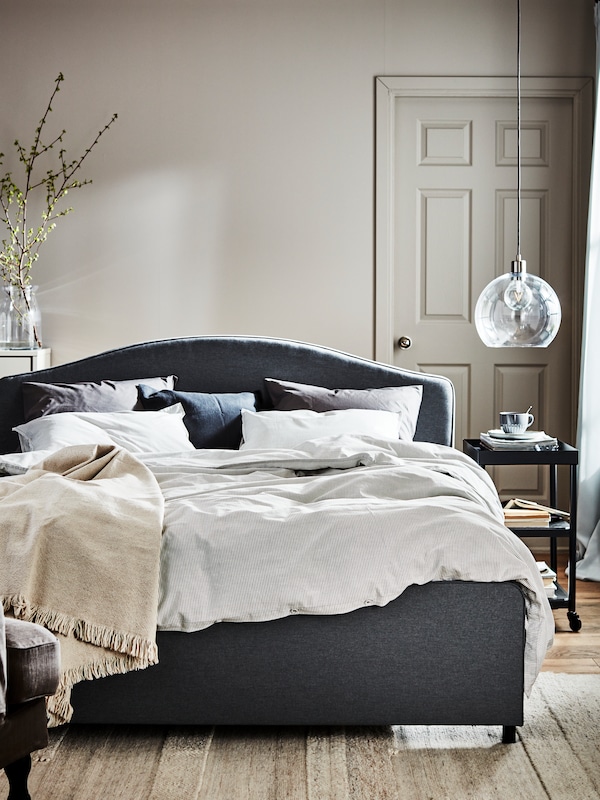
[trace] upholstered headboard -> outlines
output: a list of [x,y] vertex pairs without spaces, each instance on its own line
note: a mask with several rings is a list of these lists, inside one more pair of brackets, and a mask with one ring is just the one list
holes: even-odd
[[177,389],[184,391],[211,392],[234,392],[249,391],[260,393],[265,401],[264,378],[268,377],[333,388],[373,388],[419,384],[423,385],[423,397],[415,437],[415,441],[425,441],[449,445],[453,444],[454,414],[454,393],[452,383],[446,378],[406,370],[365,359],[325,347],[294,341],[264,337],[205,336],[154,341],[127,346],[47,369],[0,379],[0,454],[18,450],[18,440],[11,428],[24,422],[21,384],[25,381],[71,383],[82,381],[122,380],[174,374],[178,376]]

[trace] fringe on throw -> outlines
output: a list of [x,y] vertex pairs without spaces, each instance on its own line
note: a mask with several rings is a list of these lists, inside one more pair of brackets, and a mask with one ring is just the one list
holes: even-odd
[[155,642],[142,636],[112,629],[102,625],[94,624],[88,622],[57,611],[50,610],[30,603],[21,594],[3,598],[3,604],[5,612],[11,612],[15,618],[36,623],[56,633],[66,636],[72,636],[78,640],[110,650],[132,656],[150,664],[158,663],[158,650]]
[[66,637],[70,636],[90,645],[102,648],[106,651],[89,663],[61,671],[61,679],[56,694],[47,699],[47,708],[50,727],[61,725],[69,721],[73,711],[70,700],[72,686],[78,682],[146,668],[158,662],[158,649],[155,641],[136,634],[113,630],[105,626],[93,624],[66,614],[41,607],[31,603],[20,594],[2,598],[4,610],[15,618],[39,624],[51,631]]
[[69,669],[62,673],[59,685],[54,695],[46,698],[46,703],[48,722],[48,727],[56,727],[68,723],[72,716],[73,708],[70,702],[72,686],[84,680],[90,680],[147,668],[151,663],[144,663],[130,656],[120,657],[112,657],[108,656],[93,663]]

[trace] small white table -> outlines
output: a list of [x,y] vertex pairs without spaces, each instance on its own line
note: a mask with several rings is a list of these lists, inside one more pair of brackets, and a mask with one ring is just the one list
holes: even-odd
[[44,369],[51,366],[51,348],[37,348],[35,349],[4,349],[0,350],[0,378],[12,375],[24,373]]

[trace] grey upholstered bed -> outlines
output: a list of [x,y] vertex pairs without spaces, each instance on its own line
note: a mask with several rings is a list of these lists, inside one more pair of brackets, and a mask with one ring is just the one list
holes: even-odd
[[[516,727],[523,722],[525,607],[523,589],[514,581],[480,582],[447,580],[411,586],[387,605],[361,608],[348,613],[325,616],[296,615],[265,622],[219,623],[198,632],[158,631],[159,664],[148,669],[81,683],[73,688],[74,722],[171,724],[302,725],[473,724],[503,726],[503,741],[514,741]],[[0,453],[11,452],[19,446],[12,427],[23,422],[22,382],[26,381],[71,383],[83,381],[124,380],[144,375],[178,375],[177,390],[200,392],[255,392],[264,395],[264,378],[271,376],[306,384],[357,389],[421,384],[424,392],[414,440],[452,446],[454,403],[452,384],[444,378],[409,372],[314,345],[268,338],[202,337],[140,343],[27,375],[12,376],[0,380]]]

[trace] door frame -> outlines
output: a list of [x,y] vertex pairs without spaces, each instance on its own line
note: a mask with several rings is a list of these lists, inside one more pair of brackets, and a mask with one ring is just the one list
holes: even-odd
[[[455,77],[377,76],[376,81],[375,104],[376,127],[375,136],[375,265],[374,356],[377,361],[394,363],[395,334],[394,325],[394,267],[396,243],[394,238],[395,150],[396,146],[395,103],[398,98],[463,97],[469,99],[480,97],[516,98],[516,81],[514,77]],[[593,125],[593,79],[579,77],[521,78],[521,98],[567,98],[572,103],[572,139],[573,143],[572,166],[572,299],[573,305],[571,339],[572,352],[570,381],[573,393],[572,408],[577,410],[582,321],[582,307]]]

